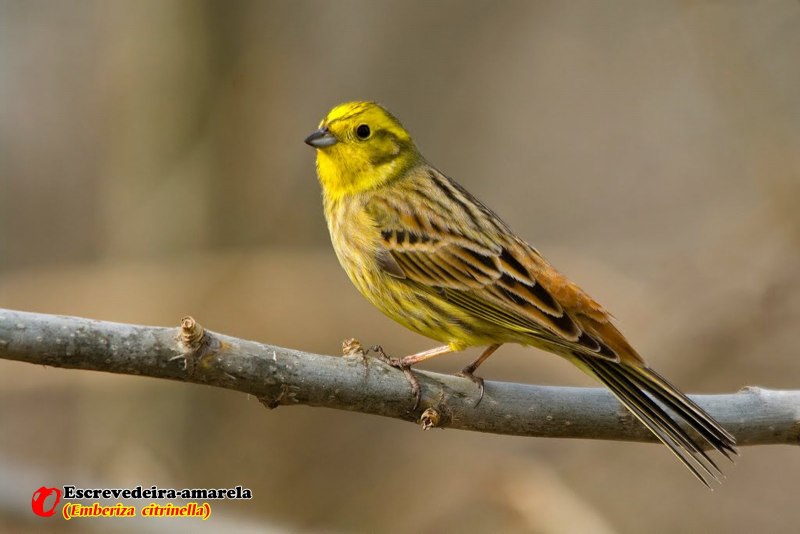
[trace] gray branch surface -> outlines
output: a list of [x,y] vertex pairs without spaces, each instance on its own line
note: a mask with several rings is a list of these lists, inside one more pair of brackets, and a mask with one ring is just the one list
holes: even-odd
[[[254,395],[270,408],[299,404],[361,412],[421,423],[424,428],[437,427],[526,436],[655,442],[655,438],[604,389],[538,386],[487,381],[484,400],[476,407],[477,386],[465,378],[414,370],[423,391],[420,406],[414,413],[408,412],[414,403],[405,374],[369,356],[325,356],[244,340],[203,330],[192,318],[185,318],[179,328],[152,327],[0,309],[0,358],[50,366],[154,377],[221,387]],[[800,444],[800,390],[780,391],[748,387],[734,394],[690,396],[736,436],[739,445]]]

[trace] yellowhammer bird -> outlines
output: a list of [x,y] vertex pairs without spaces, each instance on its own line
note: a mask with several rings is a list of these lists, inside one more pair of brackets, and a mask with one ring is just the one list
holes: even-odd
[[334,107],[305,142],[317,149],[317,172],[323,191],[324,209],[334,249],[341,264],[356,287],[376,308],[406,327],[445,345],[391,362],[402,370],[429,358],[475,346],[489,346],[478,359],[460,373],[478,383],[483,397],[483,381],[472,373],[505,342],[541,348],[564,357],[604,384],[700,481],[709,485],[700,469],[718,481],[719,468],[704,451],[704,443],[688,434],[661,406],[668,407],[712,447],[727,457],[736,453],[734,438],[704,411],[646,364],[614,325],[605,309],[550,265],[536,249],[514,234],[500,218],[461,186],[426,162],[402,124],[385,109],[373,102],[351,102]]

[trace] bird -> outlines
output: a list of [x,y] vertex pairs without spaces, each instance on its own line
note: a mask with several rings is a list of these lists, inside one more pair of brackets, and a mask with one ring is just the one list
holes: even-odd
[[[646,363],[612,322],[612,316],[601,305],[549,263],[538,250],[516,235],[500,217],[454,180],[426,161],[402,123],[382,105],[369,101],[353,101],[334,106],[304,142],[316,150],[316,166],[330,238],[339,263],[360,293],[385,315],[411,330],[442,344],[434,348],[400,358],[387,358],[380,347],[375,347],[389,364],[403,370],[411,380],[418,408],[420,393],[410,367],[431,358],[473,347],[486,347],[479,357],[457,374],[475,381],[483,399],[483,379],[475,375],[476,369],[502,345],[510,342],[558,354],[607,387],[613,395],[707,487],[710,480],[720,481],[721,471],[705,450],[711,447],[730,460],[737,454],[735,437],[718,422]],[[695,437],[679,425],[679,418],[695,432]]]

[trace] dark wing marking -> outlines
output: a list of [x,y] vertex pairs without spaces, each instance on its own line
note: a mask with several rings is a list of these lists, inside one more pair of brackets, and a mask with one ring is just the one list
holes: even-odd
[[459,235],[431,236],[417,228],[411,229],[393,228],[381,230],[384,248],[378,255],[378,262],[382,269],[395,278],[402,278],[440,293],[444,290],[447,299],[472,314],[494,324],[569,348],[577,345],[581,351],[609,359],[617,359],[616,355],[598,339],[583,330],[578,322],[566,312],[553,295],[537,282],[518,260],[506,248],[490,249]]
[[397,262],[389,251],[384,249],[378,253],[377,258],[378,263],[382,270],[387,273],[396,278],[405,279],[406,275],[404,271]]

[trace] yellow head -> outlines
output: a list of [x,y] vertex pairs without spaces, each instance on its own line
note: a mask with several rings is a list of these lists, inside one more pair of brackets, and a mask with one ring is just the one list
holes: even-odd
[[381,106],[372,102],[350,102],[334,107],[321,123],[319,129],[305,139],[306,143],[317,149],[317,172],[325,194],[333,198],[339,198],[345,195],[359,193],[382,185],[400,176],[411,166],[420,161],[421,157],[410,136],[397,119]]

